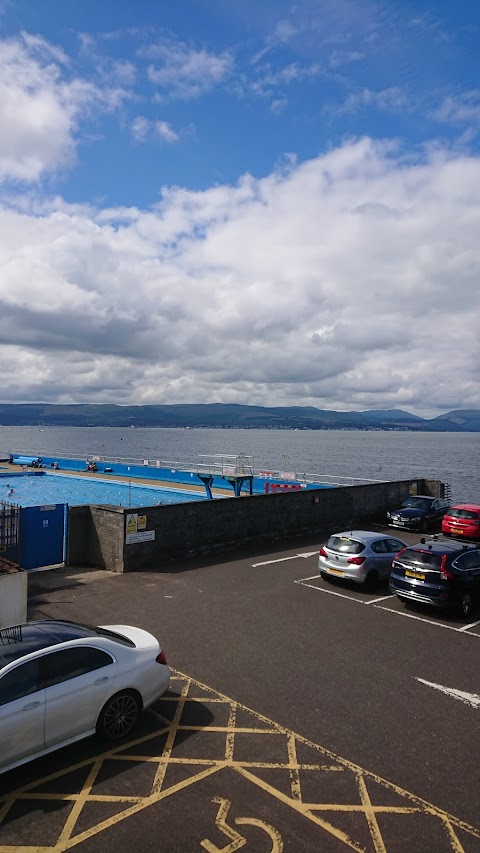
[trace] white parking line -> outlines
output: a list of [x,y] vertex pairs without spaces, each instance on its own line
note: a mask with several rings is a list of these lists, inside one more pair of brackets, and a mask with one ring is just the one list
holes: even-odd
[[358,604],[367,605],[373,605],[374,607],[396,615],[422,622],[435,627],[444,628],[460,633],[466,633],[470,636],[476,637],[480,639],[480,635],[474,633],[468,634],[468,629],[476,626],[480,624],[480,620],[474,623],[460,627],[451,626],[443,623],[433,621],[427,618],[418,616],[402,611],[397,611],[377,603],[383,600],[393,599],[396,597],[391,595],[368,601],[359,600],[348,595],[328,589],[325,589],[306,582],[307,581],[320,578],[322,575],[316,575],[311,577],[297,580],[294,583],[310,588],[322,593],[336,596]]
[[466,625],[459,629],[459,630],[463,632],[468,630],[469,629],[477,626],[480,625],[480,620],[477,620],[476,622]]
[[365,602],[359,600],[351,597],[347,595],[327,589],[323,589],[313,585],[306,583],[301,580],[297,580],[293,582],[313,589],[326,594],[330,594],[339,597],[344,598],[350,601],[356,602],[360,604],[364,604]]
[[[432,620],[422,617],[417,616],[400,611],[391,610],[390,608],[384,607],[380,605],[374,605],[378,608],[393,614],[423,622],[427,624],[432,625],[436,627],[448,629],[457,632],[462,632],[464,628],[460,628],[453,626],[448,625],[438,622],[433,622]],[[469,634],[469,636],[480,638],[478,634]]]
[[252,565],[253,568],[277,563],[285,561],[293,560],[299,558],[306,558],[314,556],[318,554],[318,550],[314,552],[305,552],[290,556],[276,559],[257,563]]
[[372,600],[371,600],[363,602],[367,605],[371,605],[381,601],[391,599],[392,595],[391,594]]

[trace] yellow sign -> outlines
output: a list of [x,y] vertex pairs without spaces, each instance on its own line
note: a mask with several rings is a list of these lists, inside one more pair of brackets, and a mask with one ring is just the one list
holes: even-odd
[[128,514],[126,522],[126,533],[133,533],[137,532],[138,528],[138,514]]
[[146,528],[146,515],[139,515],[138,518],[138,530],[145,530]]

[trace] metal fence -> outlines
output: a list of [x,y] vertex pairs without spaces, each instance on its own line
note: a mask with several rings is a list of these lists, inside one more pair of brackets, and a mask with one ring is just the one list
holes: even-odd
[[20,506],[3,500],[0,504],[0,570],[2,566],[19,566],[19,546],[20,524]]
[[221,476],[232,475],[238,476],[245,475],[268,479],[293,480],[301,483],[337,486],[349,486],[385,482],[385,478],[379,479],[351,477],[333,474],[315,474],[302,471],[289,471],[278,469],[271,469],[267,470],[255,468],[254,457],[243,454],[201,454],[192,460],[178,459],[163,459],[152,456],[147,448],[145,458],[106,455],[104,452],[85,456],[72,455],[67,458],[73,460],[119,464],[126,466],[139,466],[147,468],[162,468],[182,472],[195,472],[203,474],[217,474]]

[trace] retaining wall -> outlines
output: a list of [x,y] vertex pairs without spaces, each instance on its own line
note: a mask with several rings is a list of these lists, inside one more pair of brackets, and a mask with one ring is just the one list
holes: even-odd
[[133,512],[115,507],[78,507],[69,509],[69,538],[67,562],[71,565],[91,565],[119,572],[153,568],[169,560],[230,549],[249,542],[285,538],[297,535],[356,526],[362,521],[375,518],[384,519],[386,510],[399,505],[411,493],[443,496],[443,484],[439,481],[425,481],[420,479],[337,488],[313,490],[172,505],[148,507]]

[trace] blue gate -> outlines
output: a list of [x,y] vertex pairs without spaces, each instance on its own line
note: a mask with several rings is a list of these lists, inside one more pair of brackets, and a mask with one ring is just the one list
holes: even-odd
[[44,506],[24,507],[21,510],[20,537],[20,564],[22,569],[26,570],[63,563],[64,559],[65,525],[67,504],[53,504]]

